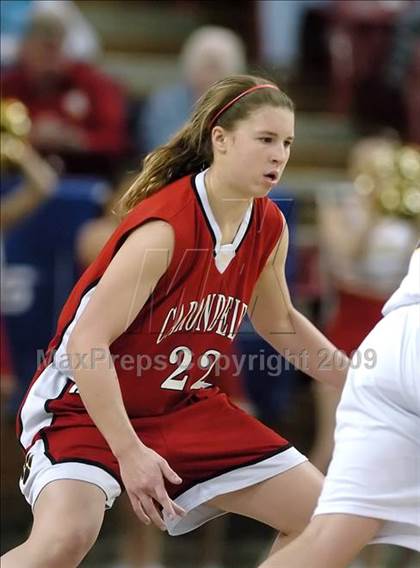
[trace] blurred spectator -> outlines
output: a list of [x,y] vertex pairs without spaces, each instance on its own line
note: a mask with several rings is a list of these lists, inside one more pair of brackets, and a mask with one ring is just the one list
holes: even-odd
[[[2,277],[4,260],[3,247],[3,234],[12,229],[29,216],[48,199],[52,196],[56,189],[58,178],[52,167],[26,142],[13,133],[13,120],[8,120],[8,104],[2,100],[1,109],[1,125],[0,154],[1,173],[3,177],[7,171],[17,171],[22,176],[22,180],[13,191],[1,197],[0,217],[1,237],[1,257]],[[1,415],[5,416],[8,401],[16,386],[16,382],[11,358],[9,341],[5,325],[2,317],[1,322],[1,350],[0,373],[0,395]]]
[[229,74],[245,72],[246,66],[246,59],[245,48],[241,38],[229,29],[215,26],[204,26],[195,31],[187,40],[183,47],[180,58],[182,79],[178,84],[167,86],[150,95],[146,102],[140,118],[138,137],[139,146],[147,152],[164,143],[180,128],[187,118],[195,102],[210,85]]
[[[54,193],[57,182],[57,175],[47,162],[41,158],[31,146],[10,133],[2,132],[0,142],[0,159],[3,175],[5,167],[17,168],[23,176],[23,180],[14,191],[1,198],[0,217],[0,225],[2,233],[12,229],[32,213]],[[3,319],[1,317],[1,325],[0,396],[1,415],[5,417],[7,404],[16,386],[16,382],[11,358],[9,341]],[[1,264],[2,270],[4,261],[3,248],[3,243],[1,243]]]
[[420,144],[420,23],[420,2],[412,2],[405,11],[400,14],[396,22],[393,36],[391,49],[387,67],[386,78],[393,92],[400,92],[403,107],[405,128],[404,135],[408,142]]
[[1,32],[1,49],[0,54],[2,66],[12,64],[16,58],[21,39],[30,20],[34,16],[45,13],[59,15],[65,24],[67,33],[63,48],[66,55],[74,59],[90,61],[96,58],[100,52],[100,44],[98,36],[94,29],[84,17],[75,3],[71,0],[2,0]]
[[48,163],[40,157],[34,149],[28,144],[10,134],[1,134],[1,148],[0,153],[2,162],[6,161],[19,169],[24,177],[20,185],[12,192],[1,198],[1,230],[6,231],[11,229],[23,219],[29,215],[54,193],[57,182],[57,175]]
[[[57,182],[57,176],[55,172],[46,161],[42,159],[30,145],[10,134],[2,132],[1,136],[0,153],[3,174],[3,166],[7,164],[19,169],[23,176],[23,180],[13,192],[1,197],[0,218],[0,224],[2,233],[12,229],[33,212],[52,195],[55,190]],[[0,374],[0,393],[1,415],[5,416],[8,401],[16,386],[16,381],[10,353],[9,341],[3,319],[1,319],[1,351]],[[3,270],[3,244],[2,251],[1,265]]]
[[282,75],[295,76],[300,68],[302,54],[301,49],[303,28],[309,11],[323,8],[332,0],[283,0],[279,2],[268,2],[264,0],[258,0],[257,5],[261,55],[264,62],[269,65],[282,70]]
[[372,138],[360,141],[353,150],[350,167],[355,189],[340,196],[337,191],[334,198],[325,194],[319,196],[319,210],[321,238],[326,267],[337,295],[336,307],[327,325],[327,334],[334,343],[349,354],[358,348],[361,341],[380,319],[382,307],[386,299],[396,288],[403,275],[411,253],[418,239],[420,216],[420,153],[413,148],[402,146],[396,141],[383,138]]
[[389,125],[401,132],[403,127],[403,119],[400,99],[398,90],[392,90],[386,80],[386,68],[392,49],[392,39],[398,20],[404,12],[410,9],[411,2],[404,0],[396,1],[372,0],[364,2],[353,0],[339,0],[330,3],[327,15],[329,19],[328,26],[328,40],[331,63],[332,100],[331,107],[334,112],[345,114],[351,111],[359,121],[359,126],[364,129],[369,126],[371,132],[379,126]]
[[64,52],[66,33],[62,19],[56,15],[44,13],[34,17],[27,28],[21,44],[17,63],[4,73],[2,79],[2,97],[21,100],[28,109],[32,124],[30,139],[35,148],[42,153],[58,155],[63,159],[67,171],[79,173],[109,173],[115,159],[122,155],[127,145],[125,99],[119,87],[110,79],[89,64],[76,61],[67,57]]

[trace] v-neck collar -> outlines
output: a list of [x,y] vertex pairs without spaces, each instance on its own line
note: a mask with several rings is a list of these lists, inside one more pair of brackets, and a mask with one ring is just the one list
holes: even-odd
[[215,218],[209,202],[204,179],[205,179],[206,170],[196,175],[193,179],[193,186],[196,192],[197,197],[214,243],[214,247],[213,252],[217,269],[222,273],[226,270],[228,266],[235,256],[240,246],[243,241],[250,226],[253,209],[253,203],[250,204],[246,212],[235,236],[232,242],[227,244],[221,244],[222,236],[220,228]]

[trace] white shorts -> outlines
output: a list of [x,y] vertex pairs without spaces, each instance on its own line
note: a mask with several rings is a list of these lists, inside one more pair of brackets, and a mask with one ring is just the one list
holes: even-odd
[[[372,542],[391,543],[420,551],[420,304],[397,308],[384,317],[362,343],[359,349],[358,362],[354,357],[337,411],[337,424],[335,434],[335,449],[322,492],[314,515],[337,513],[360,515],[380,519],[385,521],[382,529]],[[377,357],[376,365],[371,366],[364,355],[371,348]]]

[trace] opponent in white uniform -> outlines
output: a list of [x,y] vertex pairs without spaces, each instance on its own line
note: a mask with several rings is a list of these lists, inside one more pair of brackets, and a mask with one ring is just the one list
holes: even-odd
[[420,242],[411,258],[408,273],[397,290],[383,307],[384,317],[364,340],[354,357],[337,411],[337,425],[335,435],[335,449],[322,492],[311,523],[299,538],[266,561],[260,568],[344,568],[367,543],[389,543],[420,551]]

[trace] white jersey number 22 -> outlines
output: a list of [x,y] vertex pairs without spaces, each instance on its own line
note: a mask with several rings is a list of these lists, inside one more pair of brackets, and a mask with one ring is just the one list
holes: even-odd
[[[173,349],[169,357],[169,362],[177,365],[180,353],[182,358],[177,368],[171,374],[161,385],[162,389],[183,391],[188,378],[188,370],[192,361],[193,356],[191,350],[185,346],[180,346]],[[205,379],[209,374],[217,362],[221,355],[219,351],[210,349],[203,353],[198,360],[198,367],[207,371],[201,378],[191,385],[190,389],[200,389],[212,386],[211,383],[207,383]]]

